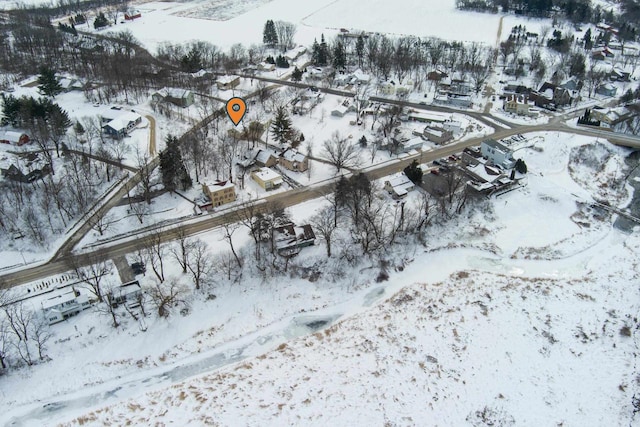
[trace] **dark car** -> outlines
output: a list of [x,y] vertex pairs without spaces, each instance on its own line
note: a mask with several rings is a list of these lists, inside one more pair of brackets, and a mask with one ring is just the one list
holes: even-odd
[[132,270],[135,275],[143,274],[146,272],[146,268],[144,263],[140,262],[135,262],[131,264],[131,266]]

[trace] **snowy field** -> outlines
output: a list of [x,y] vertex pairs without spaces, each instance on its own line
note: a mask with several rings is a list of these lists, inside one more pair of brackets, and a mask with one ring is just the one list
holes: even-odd
[[[122,328],[113,332],[106,317],[90,311],[52,328],[53,338],[49,349],[50,361],[27,370],[9,371],[0,383],[4,407],[0,419],[24,425],[146,425],[150,424],[289,425],[378,425],[383,424],[482,425],[482,419],[503,425],[629,425],[632,420],[631,398],[639,389],[634,359],[637,348],[636,326],[639,303],[637,252],[640,248],[639,233],[625,234],[612,227],[611,216],[588,205],[595,198],[607,197],[615,206],[624,206],[631,196],[628,186],[612,184],[624,178],[623,150],[583,137],[553,133],[536,135],[516,153],[530,166],[526,187],[501,196],[449,224],[432,228],[425,247],[411,244],[390,248],[389,282],[375,283],[378,267],[365,261],[340,276],[325,276],[317,281],[283,277],[264,281],[248,277],[236,286],[206,290],[218,297],[211,301],[194,300],[190,315],[161,320],[148,316],[144,325],[125,317]],[[326,202],[318,200],[291,209],[293,221],[305,221]],[[227,246],[218,230],[200,236],[215,254],[222,254]],[[300,253],[299,265],[313,265],[325,251],[321,243]],[[236,247],[244,247],[251,240],[242,227],[233,235]],[[148,273],[141,283],[148,285],[152,279]],[[602,164],[605,171],[594,179]],[[181,275],[173,265],[171,275]]]
[[[233,2],[226,0],[209,2],[152,2],[140,4],[138,8],[142,13],[142,19],[117,25],[102,31],[119,31],[126,28],[149,49],[154,50],[162,42],[182,43],[192,40],[206,40],[226,50],[235,43],[241,43],[247,46],[261,43],[264,23],[267,19],[288,21],[297,25],[296,42],[305,46],[310,44],[323,33],[326,37],[334,35],[342,28],[394,34],[409,34],[428,37],[432,36],[450,40],[473,41],[495,44],[500,19],[498,15],[464,12],[456,10],[454,1],[420,0],[411,0],[398,7],[397,3],[386,0],[377,0],[365,3],[354,0],[311,0],[303,2],[288,0],[248,0]],[[180,28],[189,30],[166,32],[165,28]]]

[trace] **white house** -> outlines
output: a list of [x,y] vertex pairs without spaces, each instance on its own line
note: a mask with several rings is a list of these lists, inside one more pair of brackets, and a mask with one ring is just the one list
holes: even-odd
[[138,281],[133,281],[121,285],[112,289],[111,290],[108,295],[108,299],[111,305],[115,307],[122,304],[126,304],[129,308],[133,308],[139,306],[142,293],[142,291]]
[[385,190],[395,199],[399,199],[405,197],[409,191],[412,191],[415,187],[414,183],[403,173],[401,172],[390,177],[385,181],[384,186]]
[[60,322],[79,313],[84,310],[90,307],[90,301],[88,296],[73,288],[63,291],[41,302],[44,313],[46,319],[50,325]]
[[481,151],[482,155],[492,162],[495,165],[507,169],[513,168],[515,164],[515,160],[513,157],[513,152],[504,145],[493,139],[488,139],[481,142]]

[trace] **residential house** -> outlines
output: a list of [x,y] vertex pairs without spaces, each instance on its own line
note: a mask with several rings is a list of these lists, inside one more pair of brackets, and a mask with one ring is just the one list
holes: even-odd
[[130,9],[125,12],[124,17],[125,20],[130,20],[132,21],[136,19],[141,17],[141,13],[139,10],[135,9]]
[[52,172],[51,164],[49,163],[37,153],[30,152],[0,157],[0,173],[6,178],[14,181],[26,183],[40,179]]
[[468,96],[459,95],[461,96],[455,96],[445,93],[438,93],[434,98],[434,104],[444,105],[456,108],[472,108],[473,104],[472,97]]
[[134,308],[139,306],[142,295],[142,290],[138,281],[132,281],[113,288],[109,292],[107,295],[107,299],[111,305],[111,306],[115,308],[123,304],[130,308]]
[[425,123],[441,125],[448,120],[446,115],[431,112],[421,111],[410,111],[408,115],[408,120],[420,122]]
[[[138,114],[132,111],[127,111],[119,109],[121,110],[115,110],[118,113],[111,120],[105,121],[114,115],[108,112],[108,117],[102,116],[103,125],[102,127],[103,131],[114,138],[122,138],[130,133],[137,125],[141,123],[142,117]],[[110,111],[115,111],[113,110],[107,110]]]
[[66,77],[60,79],[59,83],[63,91],[67,93],[74,90],[83,90],[84,86],[79,80],[71,78],[66,78]]
[[1,132],[0,130],[0,143],[20,146],[26,144],[30,142],[29,136],[25,133],[20,132],[16,131],[7,131]]
[[292,110],[294,114],[299,114],[303,115],[308,113],[324,99],[324,94],[317,90],[313,90],[309,88],[300,93],[299,96],[294,99],[292,103]]
[[365,73],[360,69],[358,68],[352,73],[351,73],[354,83],[359,84],[367,84],[370,82],[371,78],[369,74]]
[[311,226],[308,224],[301,226],[296,226],[293,222],[285,225],[273,228],[272,233],[272,244],[280,256],[293,256],[300,252],[301,248],[307,247],[315,244],[315,235]]
[[443,127],[430,125],[425,127],[423,131],[423,137],[432,142],[436,144],[443,144],[453,139],[453,131],[447,130]]
[[507,169],[513,168],[515,164],[515,160],[513,157],[513,152],[509,148],[497,141],[492,139],[488,139],[481,142],[481,152],[483,156],[490,160],[492,164]]
[[176,88],[166,88],[166,87],[152,94],[152,100],[157,103],[162,102],[169,102],[175,105],[182,107],[188,107],[194,103],[194,94],[189,90],[182,89]]
[[275,64],[273,64],[265,62],[262,62],[258,64],[257,69],[260,71],[265,71],[269,72],[270,71],[274,71],[276,68]]
[[434,71],[430,71],[427,75],[427,79],[431,81],[434,81],[438,82],[442,80],[443,79],[448,77],[448,75],[446,72],[438,70],[432,70]]
[[76,315],[82,311],[89,308],[91,304],[88,296],[73,288],[62,291],[53,296],[48,298],[41,303],[45,318],[50,325],[60,322],[68,318]]
[[609,77],[612,81],[629,82],[630,80],[631,72],[628,70],[621,69],[617,67],[614,67],[611,72]]
[[308,158],[303,154],[293,149],[289,148],[280,154],[279,159],[279,164],[285,168],[289,170],[299,172],[305,172],[308,168]]
[[411,191],[415,188],[415,184],[402,172],[397,174],[390,177],[385,181],[384,185],[384,189],[395,199],[399,199],[403,198]]
[[575,79],[571,79],[559,86],[572,92],[578,91],[581,86],[579,82],[578,83]]
[[605,47],[600,47],[596,48],[591,51],[591,55],[592,59],[597,60],[604,60],[607,58],[611,58],[615,56],[614,52],[610,49],[608,47],[604,46]]
[[240,83],[240,77],[231,75],[225,75],[219,77],[216,81],[217,88],[220,90],[230,90],[236,88]]
[[254,171],[251,174],[252,179],[260,185],[264,189],[268,191],[279,187],[283,183],[283,179],[281,175],[271,169],[264,167],[266,168],[261,168]]
[[278,161],[277,155],[269,150],[259,149],[255,157],[255,163],[257,166],[269,168],[276,165]]
[[203,183],[202,186],[203,193],[211,200],[211,207],[217,207],[235,201],[236,199],[235,185],[230,180],[224,181],[220,181],[218,180],[211,184]]
[[604,83],[606,84],[602,84],[597,87],[595,92],[598,94],[609,97],[613,97],[616,96],[617,92],[617,87],[614,86],[610,83]]
[[355,112],[356,109],[354,104],[349,101],[351,100],[345,99],[333,109],[331,111],[331,115],[337,117],[343,117],[346,113],[351,112]]
[[387,81],[380,83],[378,86],[378,90],[381,95],[388,96],[392,96],[394,95],[396,90],[396,86],[394,81]]
[[410,138],[403,134],[399,133],[391,137],[382,142],[381,148],[388,150],[390,154],[395,155],[406,153],[413,151],[421,151],[424,141],[422,137],[418,137]]
[[503,90],[503,94],[502,96],[506,98],[507,97],[514,95],[526,95],[528,96],[532,89],[524,85],[508,84],[504,86]]
[[298,47],[291,49],[286,52],[285,52],[284,56],[289,62],[293,61],[297,59],[301,56],[306,53],[307,49],[303,46],[298,46]]
[[538,112],[532,109],[530,104],[526,95],[511,95],[505,100],[503,104],[503,108],[506,112],[518,115],[522,115],[532,117],[537,116]]
[[532,91],[529,97],[530,100],[534,102],[536,106],[545,108],[554,107],[559,107],[569,105],[574,101],[571,92],[567,89],[557,86],[549,82],[545,82],[538,91]]
[[308,67],[307,69],[306,76],[307,80],[315,81],[322,80],[328,77],[333,73],[333,69],[329,67],[322,68],[318,67]]
[[604,108],[596,106],[590,110],[590,120],[597,120],[610,126],[615,125],[629,118],[633,115],[632,111],[626,107]]
[[448,119],[443,122],[441,126],[446,130],[452,132],[453,134],[457,134],[461,132],[462,130],[462,123],[459,121],[454,120],[450,119]]

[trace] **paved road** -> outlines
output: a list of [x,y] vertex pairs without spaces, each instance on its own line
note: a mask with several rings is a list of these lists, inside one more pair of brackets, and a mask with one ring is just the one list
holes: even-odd
[[[72,254],[72,250],[90,229],[95,220],[117,204],[119,200],[140,182],[139,171],[84,222],[60,248],[48,264],[30,267],[25,270],[0,275],[0,283],[4,282],[13,286],[32,281],[69,270],[74,265],[87,265],[99,259],[108,259],[125,255],[143,248],[147,239],[142,233],[132,240],[124,239],[88,249],[81,254]],[[514,135],[533,132],[556,131],[610,139],[615,143],[627,145],[632,143],[640,145],[640,141],[627,141],[628,137],[613,135],[602,131],[586,128],[569,128],[559,120],[548,124],[519,126],[494,117],[489,120],[481,113],[460,111],[445,107],[431,106],[377,97],[372,97],[375,101],[433,111],[466,114],[494,128],[495,132],[488,137],[499,139]],[[466,147],[477,145],[487,137],[483,136],[452,144],[381,165],[365,172],[371,180],[377,179],[400,171],[416,158],[425,163],[460,151]],[[227,223],[237,221],[237,214],[233,211],[229,211],[219,216],[211,217],[205,216],[197,220],[179,224],[170,230],[162,230],[162,224],[156,227],[163,242],[175,240],[182,233],[191,236]],[[301,188],[267,197],[265,200],[276,202],[283,207],[289,207],[330,193],[334,187],[334,181],[329,181],[323,185]],[[198,130],[207,125],[219,115],[225,112],[221,109],[203,120],[182,136],[181,140],[195,135]],[[278,84],[303,88],[310,87],[308,84],[251,76],[245,76]],[[327,88],[319,88],[322,92],[353,97],[351,92]],[[159,162],[157,156],[147,166],[152,170],[158,166]]]

